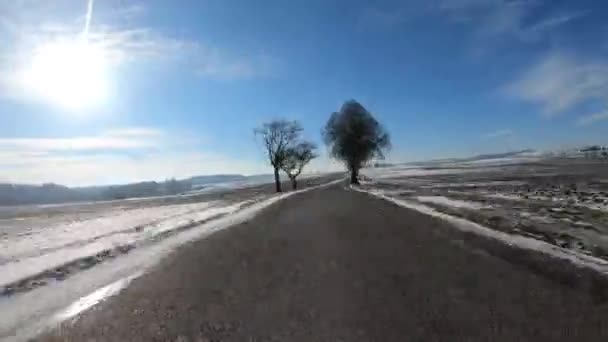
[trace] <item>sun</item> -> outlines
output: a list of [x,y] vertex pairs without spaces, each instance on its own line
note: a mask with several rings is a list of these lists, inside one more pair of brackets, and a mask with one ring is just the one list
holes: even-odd
[[44,44],[34,50],[31,61],[24,71],[21,78],[27,90],[32,92],[35,96],[66,109],[78,111],[97,106],[102,105],[106,102],[108,94],[108,67],[104,51],[82,39],[55,42]]

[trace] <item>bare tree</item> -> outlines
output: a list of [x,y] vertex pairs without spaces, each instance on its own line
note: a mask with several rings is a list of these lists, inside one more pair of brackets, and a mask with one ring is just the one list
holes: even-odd
[[313,152],[316,148],[316,145],[307,141],[302,141],[296,145],[286,149],[285,155],[285,159],[282,166],[282,170],[286,173],[291,182],[293,191],[297,189],[297,178],[301,173],[304,167],[313,159],[318,156]]
[[278,192],[282,191],[280,182],[279,171],[282,167],[285,160],[287,149],[293,146],[298,140],[303,129],[297,121],[279,120],[274,120],[264,124],[260,127],[254,130],[255,135],[261,138],[267,154],[270,163],[274,170],[274,174],[276,190]]
[[390,136],[375,118],[362,105],[355,101],[351,100],[344,103],[339,112],[334,112],[329,119],[323,131],[323,135],[325,142],[329,147],[332,156],[344,162],[351,174],[351,184],[358,184],[358,175],[360,168],[364,166],[366,162],[374,158],[383,159],[384,157],[383,150],[390,148]]

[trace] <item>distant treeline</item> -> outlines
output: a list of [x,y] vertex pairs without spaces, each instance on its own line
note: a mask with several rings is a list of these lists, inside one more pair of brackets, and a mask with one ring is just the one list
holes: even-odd
[[208,176],[197,176],[182,180],[170,179],[162,182],[150,181],[127,184],[123,185],[80,187],[72,188],[52,183],[40,185],[8,184],[0,184],[0,205],[48,204],[72,202],[110,200],[180,194],[196,189],[200,189],[214,184],[235,182],[247,180],[252,177],[240,175],[210,175]]
[[131,184],[115,186],[111,186],[102,191],[102,197],[108,199],[121,199],[139,197],[143,197],[167,195],[173,195],[185,192],[192,189],[192,183],[190,179],[180,181],[173,179],[171,179],[164,182],[158,182],[152,181],[135,183]]

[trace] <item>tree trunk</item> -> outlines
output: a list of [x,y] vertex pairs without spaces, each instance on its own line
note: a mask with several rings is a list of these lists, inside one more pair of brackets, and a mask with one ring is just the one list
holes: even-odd
[[297,182],[296,177],[292,177],[291,179],[292,185],[292,189],[295,190],[297,189]]
[[359,185],[358,174],[358,169],[354,168],[352,168],[351,171],[351,184]]
[[275,184],[276,188],[276,192],[282,192],[280,179],[279,174],[279,169],[277,168],[274,169]]

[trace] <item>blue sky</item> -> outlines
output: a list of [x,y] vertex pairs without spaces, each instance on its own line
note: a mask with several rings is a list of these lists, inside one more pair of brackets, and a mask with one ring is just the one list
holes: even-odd
[[[608,124],[608,4],[604,1],[493,0],[325,1],[230,1],[226,0],[168,1],[96,0],[87,16],[88,0],[18,0],[0,3],[0,169],[0,181],[36,183],[55,182],[72,185],[102,184],[216,173],[263,173],[269,170],[251,130],[266,120],[282,117],[302,121],[307,137],[320,143],[320,130],[332,111],[336,111],[345,100],[357,99],[390,130],[394,146],[388,158],[397,162],[506,151],[519,148],[558,149],[587,143],[605,143]],[[87,45],[95,47],[94,58],[63,58],[86,29]],[[337,167],[324,154],[310,168],[323,171]]]

